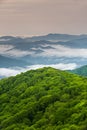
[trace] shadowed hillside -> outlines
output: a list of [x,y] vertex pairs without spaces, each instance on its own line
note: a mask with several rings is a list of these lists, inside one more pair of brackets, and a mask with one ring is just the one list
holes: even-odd
[[70,72],[83,76],[87,76],[87,65],[83,66],[79,68],[72,70]]

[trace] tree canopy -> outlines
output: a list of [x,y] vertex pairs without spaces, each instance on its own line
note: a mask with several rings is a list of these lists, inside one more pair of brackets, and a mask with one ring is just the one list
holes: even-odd
[[14,77],[12,77],[5,79],[0,80],[0,130],[87,130],[87,78],[83,77],[64,71],[62,71],[55,69],[48,67],[50,68],[44,68],[36,70],[32,70],[25,73],[23,73]]

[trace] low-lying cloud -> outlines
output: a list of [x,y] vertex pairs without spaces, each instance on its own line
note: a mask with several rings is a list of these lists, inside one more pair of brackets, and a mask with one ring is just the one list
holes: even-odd
[[24,56],[33,54],[33,52],[29,51],[22,50],[18,49],[14,49],[16,48],[12,45],[0,45],[0,54],[5,56],[8,57],[6,56],[16,58],[24,57]]
[[[40,53],[40,56],[49,57],[63,57],[74,58],[72,57],[77,58],[75,57],[87,58],[87,49],[83,48],[79,49],[80,48],[70,48],[66,46],[60,45],[52,45],[50,46],[54,48],[48,49],[44,49],[42,53]],[[38,55],[39,57],[39,54]]]
[[14,76],[21,73],[22,72],[24,72],[30,70],[34,70],[40,68],[47,67],[51,67],[62,70],[71,70],[76,68],[77,66],[77,64],[76,63],[72,63],[66,64],[60,63],[58,64],[44,65],[41,64],[40,66],[40,64],[36,65],[26,66],[28,67],[22,68],[0,68],[0,77],[5,77]]
[[[43,48],[44,45],[39,47],[34,47],[29,49],[29,48],[25,50],[23,48],[22,50],[20,49],[15,48],[13,45],[0,45],[0,54],[6,56],[16,58],[24,57],[25,56],[30,55],[34,57],[39,57],[37,56],[42,57],[51,57],[49,58],[54,57],[59,57],[57,58],[61,57],[74,58],[78,57],[76,58],[80,57],[81,58],[87,58],[87,49],[83,48],[72,48],[65,46],[57,44],[59,45],[54,45],[50,44],[52,45],[47,44],[47,45],[45,44],[45,48]],[[39,51],[40,49],[41,51],[41,52]]]

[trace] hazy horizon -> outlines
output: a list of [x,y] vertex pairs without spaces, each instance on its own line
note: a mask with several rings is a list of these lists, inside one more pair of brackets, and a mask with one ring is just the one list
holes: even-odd
[[49,33],[42,34],[38,34],[34,35],[35,34],[29,35],[0,35],[0,37],[8,36],[9,38],[9,36],[14,37],[27,38],[37,37],[42,36],[46,36],[52,34],[53,35],[57,34],[62,35],[69,35],[76,36],[87,35],[86,33],[76,34],[63,33],[53,33],[49,32]]

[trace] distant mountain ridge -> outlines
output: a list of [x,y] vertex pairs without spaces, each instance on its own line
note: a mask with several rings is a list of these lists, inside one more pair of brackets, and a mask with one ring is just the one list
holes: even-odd
[[58,40],[62,41],[60,40],[64,41],[65,40],[66,41],[76,39],[80,37],[78,35],[74,35],[62,34],[54,34],[50,33],[50,34],[42,36],[34,36],[30,38],[27,38],[32,41],[44,40],[53,41],[58,41],[56,40],[60,41]]
[[[9,66],[13,67],[17,67],[16,66],[20,65],[20,67],[24,66],[25,64],[22,60],[18,59],[14,59],[9,57],[1,56],[0,54],[0,59],[1,63],[0,64],[0,68],[6,68],[4,67],[8,68]],[[26,64],[27,66],[27,61]]]
[[10,36],[2,36],[1,35],[0,40],[3,39],[7,40],[10,39],[18,39],[18,38],[23,40],[24,39],[31,41],[39,41],[44,40],[48,41],[46,40],[51,41],[51,40],[58,41],[56,40],[60,41],[59,40],[61,41],[65,40],[66,41],[73,40],[82,38],[81,39],[83,38],[87,38],[87,35],[83,34],[81,35],[77,35],[63,34],[59,34],[55,33],[55,34],[50,33],[50,34],[39,36],[26,37],[22,37],[16,36],[18,37]]
[[3,68],[7,67],[9,68],[17,66],[18,67],[24,67],[32,65],[43,65],[60,64],[76,64],[77,67],[82,66],[87,64],[87,35],[77,35],[59,34],[50,34],[42,36],[24,37],[5,36],[0,37],[0,67]]
[[69,71],[73,73],[76,74],[83,76],[86,76],[87,78],[87,65],[86,65],[84,66],[83,66],[79,68],[72,70]]

